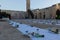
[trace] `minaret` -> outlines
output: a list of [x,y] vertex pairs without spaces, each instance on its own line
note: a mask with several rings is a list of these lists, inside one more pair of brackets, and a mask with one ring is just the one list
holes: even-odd
[[27,11],[29,8],[30,10],[30,0],[26,0],[26,17],[30,16],[29,15]]
[[30,10],[30,0],[26,0],[26,12],[29,8]]

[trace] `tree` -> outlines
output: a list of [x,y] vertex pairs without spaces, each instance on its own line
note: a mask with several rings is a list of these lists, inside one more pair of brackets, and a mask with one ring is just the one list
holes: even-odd
[[33,12],[29,9],[27,10],[28,16],[29,17],[30,17],[30,15],[33,20],[34,16]]
[[60,19],[60,10],[58,9],[57,8],[56,15],[57,16],[56,19]]

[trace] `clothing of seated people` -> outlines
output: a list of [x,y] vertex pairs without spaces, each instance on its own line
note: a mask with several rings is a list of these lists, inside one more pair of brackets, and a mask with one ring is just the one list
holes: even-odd
[[44,37],[44,35],[40,35],[39,33],[32,32],[31,35],[38,38],[39,37]]

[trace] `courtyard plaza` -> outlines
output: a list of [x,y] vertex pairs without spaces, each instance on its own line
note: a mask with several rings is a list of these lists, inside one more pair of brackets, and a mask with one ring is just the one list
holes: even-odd
[[[40,40],[41,39],[41,40],[45,40],[46,38],[47,40],[57,40],[58,39],[59,40],[60,37],[60,20],[42,20],[42,19],[18,19],[16,20],[15,18],[14,20],[5,20],[5,21],[4,20],[0,20],[0,38],[1,40],[37,40],[37,39]],[[31,35],[32,32],[39,33],[40,35],[44,35],[44,37],[38,37],[38,38],[35,37]],[[55,30],[56,28],[59,29],[59,33],[58,34],[55,34],[54,32],[49,31],[50,28],[52,29]],[[39,29],[39,31],[36,30],[36,29]],[[26,33],[28,29],[28,33]],[[24,35],[28,35],[28,36],[24,36]],[[48,37],[48,35],[52,35]],[[55,39],[58,36],[58,38],[57,39]],[[55,36],[54,38],[53,36]],[[53,37],[53,38],[52,37]],[[48,39],[47,39],[48,38]]]
[[6,20],[0,20],[0,40],[30,40],[30,38],[23,36],[21,32],[14,28],[10,25],[8,23]]
[[[54,29],[56,31],[50,30],[49,28],[48,29],[41,29],[41,28],[38,28],[34,26],[33,27],[29,25],[23,24],[22,23],[19,23],[12,21],[10,19],[9,24],[21,32],[22,32],[23,35],[29,36],[31,40],[59,40],[60,37],[60,29],[58,29],[59,31],[58,32]],[[36,34],[38,34],[38,36]],[[32,33],[33,33],[33,36]],[[55,21],[54,21],[55,22]],[[33,32],[34,32],[34,33]],[[56,38],[56,39],[55,38]]]

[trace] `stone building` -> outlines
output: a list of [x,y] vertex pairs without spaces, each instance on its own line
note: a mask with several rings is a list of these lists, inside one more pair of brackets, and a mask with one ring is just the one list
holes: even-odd
[[18,11],[12,10],[1,10],[1,12],[5,12],[9,14],[10,14],[12,19],[24,19],[25,17],[26,12],[22,11]]
[[[30,11],[32,11],[34,15],[34,19],[56,19],[56,18],[60,19],[60,3],[53,5],[49,7],[41,9],[35,9]],[[10,14],[12,19],[25,19],[26,18],[28,13],[24,11],[20,11],[8,10],[1,10],[1,12],[5,12],[9,14]],[[31,16],[30,14],[30,18],[31,20]],[[29,8],[30,8],[30,7],[29,6]]]
[[[60,11],[60,3],[57,4],[53,5],[49,7],[41,9],[36,9],[32,10],[34,14],[34,17],[38,19],[57,19],[55,18],[59,15],[56,14],[59,14],[55,12],[58,10]],[[60,19],[60,18],[59,17],[59,19]]]
[[[60,3],[53,5],[49,7],[41,9],[36,9],[32,10],[33,14],[34,14],[34,19],[60,19]],[[26,0],[26,14],[27,18],[31,19],[32,15],[31,16],[31,12],[29,14],[28,9],[30,9],[31,11],[30,7],[30,0]]]

